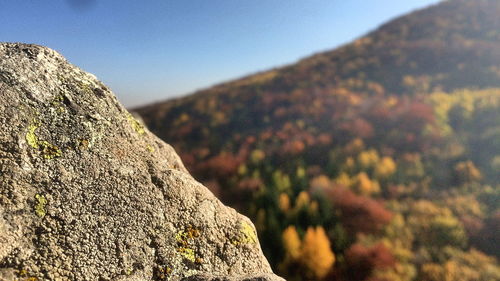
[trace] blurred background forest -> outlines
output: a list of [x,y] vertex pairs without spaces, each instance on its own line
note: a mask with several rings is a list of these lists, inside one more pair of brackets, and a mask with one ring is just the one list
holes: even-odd
[[197,92],[193,95],[135,109],[152,131],[176,148],[188,169],[223,201],[252,218],[256,226],[263,249],[275,271],[289,280],[423,280],[427,281],[476,280],[500,280],[500,94],[500,0],[452,0],[395,19],[363,37],[338,49],[317,54],[295,64],[263,72]]

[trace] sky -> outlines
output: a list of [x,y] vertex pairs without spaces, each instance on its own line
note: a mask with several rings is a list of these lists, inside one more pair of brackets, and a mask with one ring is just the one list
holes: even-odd
[[56,50],[65,56],[70,62],[95,75],[110,87],[125,106],[133,107],[184,95],[213,85],[260,71],[289,64],[315,53],[335,48],[361,36],[393,18],[438,2],[437,0],[179,0],[0,0],[0,42],[19,42],[40,44]]

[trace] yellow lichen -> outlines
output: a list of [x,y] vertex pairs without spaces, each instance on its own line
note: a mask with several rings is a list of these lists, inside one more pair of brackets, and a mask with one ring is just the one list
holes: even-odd
[[43,156],[46,159],[52,159],[56,157],[60,157],[62,155],[62,151],[56,146],[51,144],[46,141],[42,141],[38,143]]
[[246,244],[253,244],[257,243],[258,240],[257,235],[253,227],[248,223],[244,221],[242,221],[240,227],[239,232],[240,230],[240,234],[237,239],[233,240],[232,243],[237,246],[237,245]]
[[145,130],[143,125],[129,113],[127,114],[127,118],[129,122],[134,130],[135,131],[140,135],[141,135],[145,134]]
[[186,229],[178,232],[175,237],[177,244],[177,250],[181,255],[184,258],[194,263],[201,263],[201,258],[197,257],[196,254],[195,249],[193,249],[192,241],[200,235],[200,231],[189,225]]
[[257,236],[255,231],[251,225],[244,221],[241,223],[241,227],[240,230],[243,235],[242,243],[256,243],[257,241]]
[[199,235],[199,230],[196,229],[191,226],[188,226],[186,229],[178,232],[175,237],[178,244],[187,245],[190,239],[197,238]]
[[47,200],[44,195],[36,194],[35,197],[36,201],[37,199],[37,203],[35,206],[35,213],[38,217],[43,218],[46,214],[46,208]]
[[62,95],[58,95],[53,99],[51,103],[54,108],[56,109],[57,113],[64,113],[66,112],[66,108],[65,108],[63,103],[64,99],[64,96]]
[[17,274],[20,277],[22,277],[22,279],[17,279],[15,280],[32,281],[38,281],[39,279],[37,277],[29,276],[27,270],[23,269],[22,269],[18,271]]
[[38,137],[35,132],[38,128],[37,122],[32,123],[28,127],[28,131],[25,137],[26,141],[32,148],[40,150],[41,153],[44,159],[51,159],[62,156],[62,151],[56,146],[46,141],[40,141]]
[[153,153],[155,151],[153,147],[151,145],[147,145],[146,148],[149,152]]
[[26,269],[22,269],[20,270],[19,270],[17,274],[21,277],[26,277],[28,274]]
[[38,142],[39,142],[38,138],[35,133],[35,131],[38,127],[38,126],[34,124],[30,124],[28,128],[28,132],[27,132],[25,137],[28,144],[32,147],[36,149],[40,148],[39,147]]
[[177,248],[177,251],[186,259],[194,263],[196,261],[195,252],[193,249],[185,247],[179,247],[181,248]]

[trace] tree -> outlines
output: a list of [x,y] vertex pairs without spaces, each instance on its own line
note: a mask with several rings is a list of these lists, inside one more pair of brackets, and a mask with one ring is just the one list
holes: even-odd
[[290,200],[289,196],[285,193],[281,193],[279,196],[279,207],[281,211],[285,213],[289,211],[290,207]]
[[356,180],[354,188],[357,192],[363,195],[367,195],[376,194],[380,192],[380,187],[379,183],[375,180],[371,180],[365,172],[361,172],[356,176]]
[[366,151],[362,151],[358,156],[358,162],[361,168],[365,169],[369,169],[375,167],[379,161],[379,157],[378,153],[375,149],[371,149]]
[[357,195],[348,189],[342,188],[334,188],[327,193],[328,198],[332,201],[333,205],[341,211],[341,218],[343,226],[351,233],[358,233],[356,232],[369,233],[376,232],[391,221],[393,215],[390,211],[386,210],[382,204],[374,200],[367,197]]
[[375,176],[380,179],[384,179],[392,175],[396,170],[396,164],[392,158],[390,157],[383,157],[376,167],[375,168]]
[[348,266],[347,275],[350,280],[365,280],[370,276],[375,269],[384,269],[393,267],[396,263],[396,261],[390,250],[381,243],[379,243],[369,248],[360,244],[354,244],[346,251],[345,256],[346,262]]
[[321,279],[327,275],[332,268],[335,261],[335,257],[330,247],[330,242],[324,230],[321,226],[314,228],[308,228],[304,237],[302,244],[300,260],[301,262],[315,279]]
[[282,236],[284,249],[285,249],[285,258],[288,258],[294,260],[298,260],[301,254],[301,241],[297,232],[295,226],[288,226],[283,232]]

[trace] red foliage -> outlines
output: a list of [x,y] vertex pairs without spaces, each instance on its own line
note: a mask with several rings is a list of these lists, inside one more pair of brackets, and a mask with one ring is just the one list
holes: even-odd
[[429,105],[418,101],[414,101],[409,104],[406,104],[399,109],[397,122],[400,128],[404,129],[406,131],[415,132],[419,132],[423,129],[425,125],[434,122],[434,112],[433,107]]
[[461,221],[468,235],[468,236],[472,237],[477,236],[484,227],[484,223],[479,219],[475,217],[469,216],[463,216],[465,217],[460,217],[460,221]]
[[396,261],[393,255],[389,249],[381,243],[378,244],[368,248],[360,244],[354,244],[346,251],[345,256],[346,262],[348,266],[348,272],[346,272],[350,280],[366,280],[374,269],[384,269],[394,267],[396,263]]
[[319,145],[330,145],[332,142],[332,136],[326,133],[322,133],[317,137],[317,141]]
[[212,177],[214,176],[218,178],[227,178],[235,174],[238,168],[241,163],[240,159],[229,153],[221,153],[211,158],[201,165],[200,170],[201,170]]
[[305,148],[305,146],[303,142],[299,140],[290,140],[292,141],[288,141],[283,145],[282,149],[282,153],[286,155],[286,154],[290,154],[295,155],[299,154],[303,152]]
[[357,118],[352,121],[344,124],[343,123],[342,128],[350,133],[355,137],[359,137],[363,139],[370,138],[374,135],[374,130],[373,126],[369,122],[362,118]]
[[263,185],[262,181],[260,179],[252,178],[248,178],[241,180],[238,184],[238,189],[242,191],[246,191],[255,192],[259,190]]
[[391,221],[393,214],[384,208],[382,204],[368,197],[360,196],[345,188],[336,188],[329,191],[329,197],[336,207],[340,209],[342,215],[341,219],[344,227],[354,233],[358,232],[369,233],[375,232]]

